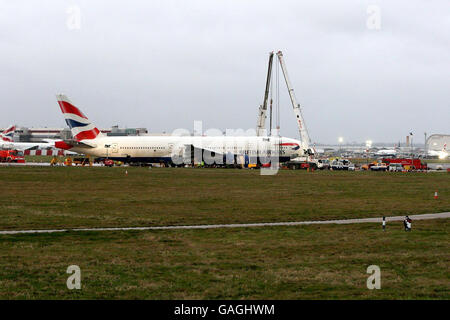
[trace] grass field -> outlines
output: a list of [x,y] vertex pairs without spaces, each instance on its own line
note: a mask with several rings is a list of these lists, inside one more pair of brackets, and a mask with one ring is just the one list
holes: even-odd
[[[31,156],[27,155],[25,156],[26,162],[49,162],[52,160],[53,156]],[[377,161],[377,158],[350,158],[351,162],[357,164],[364,164],[369,162]],[[421,161],[423,161],[427,163],[450,163],[450,158],[445,158],[447,159],[425,159]],[[58,156],[58,158],[62,163],[66,157],[67,156]],[[336,158],[334,157],[328,157],[331,158]]]
[[[364,164],[371,163],[375,161],[378,161],[378,158],[352,158],[350,159],[352,163],[361,165]],[[422,159],[421,161],[425,163],[435,163],[446,164],[450,163],[450,159],[449,158],[443,159],[439,159],[435,158],[437,159]],[[334,158],[332,157],[331,157],[329,158]]]
[[[25,156],[25,160],[28,164],[29,162],[40,163],[46,162],[48,163],[52,160],[53,156],[33,156],[27,155]],[[62,162],[64,162],[64,158],[66,157],[60,156],[56,157]]]
[[[354,225],[283,227],[244,229],[231,229],[142,232],[97,232],[8,236],[2,236],[0,243],[0,299],[40,298],[51,299],[95,298],[138,299],[351,299],[450,299],[450,292],[448,219],[433,221],[416,221],[412,233],[403,232],[400,222],[389,224],[388,231],[383,233],[379,225],[372,224]],[[81,268],[82,290],[68,290],[66,286],[66,268],[74,264]],[[381,290],[368,290],[366,286],[366,268],[374,264],[381,268]]]
[[[385,233],[378,224],[275,227],[244,229],[188,230],[126,232],[94,232],[0,236],[0,299],[35,298],[71,298],[228,299],[345,299],[450,299],[450,253],[449,220],[442,219],[433,221],[414,221],[412,233],[403,232],[400,222],[390,223]],[[111,168],[58,168],[0,167],[0,226],[0,230],[121,226],[143,226],[314,220],[399,215],[450,211],[450,175],[446,173],[325,172],[281,171],[277,176],[260,176],[258,170]],[[82,269],[82,289],[71,291],[66,288],[66,268],[74,263]],[[366,289],[366,267],[373,264],[379,265],[382,273],[382,290]],[[439,200],[433,199],[434,190],[439,190]]]
[[[292,221],[368,217],[450,211],[450,175],[443,173],[330,172],[282,171],[276,176],[261,176],[258,170],[247,170],[163,168],[90,168],[86,167],[26,168],[2,168],[0,170],[0,182],[3,187],[0,196],[0,229],[81,227],[180,225],[187,224]],[[441,197],[437,200],[432,198],[436,189]]]

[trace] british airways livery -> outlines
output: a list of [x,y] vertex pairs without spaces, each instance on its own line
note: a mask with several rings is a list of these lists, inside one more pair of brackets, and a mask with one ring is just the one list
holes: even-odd
[[1,140],[4,141],[9,142],[13,142],[13,137],[15,130],[15,125],[11,125],[13,126],[10,126],[2,132],[1,136]]
[[16,129],[16,125],[11,125],[0,134],[0,148],[5,149],[13,149],[22,151],[26,150],[35,149],[46,149],[54,147],[54,141],[49,139],[45,142],[14,142],[13,137]]
[[[294,139],[282,137],[247,136],[188,136],[184,135],[158,136],[105,136],[64,94],[57,94],[57,100],[66,122],[71,130],[73,138],[69,140],[58,141],[54,144],[58,148],[72,151],[96,157],[122,161],[129,163],[154,163],[163,162],[169,165],[176,165],[184,163],[180,159],[187,159],[186,154],[194,155],[198,161],[198,156],[208,164],[218,164],[229,163],[228,159],[238,160],[244,158],[248,161],[261,158],[263,154],[266,159],[276,152],[272,151],[276,148],[278,161],[283,162],[304,155],[304,150],[300,141]],[[260,161],[265,164],[270,161]]]

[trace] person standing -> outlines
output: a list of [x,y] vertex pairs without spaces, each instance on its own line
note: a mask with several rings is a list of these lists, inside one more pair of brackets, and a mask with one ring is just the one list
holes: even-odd
[[406,216],[406,231],[411,231],[412,225],[412,220],[408,217],[410,216]]
[[383,217],[382,224],[382,228],[384,232],[386,228],[386,219],[384,215]]

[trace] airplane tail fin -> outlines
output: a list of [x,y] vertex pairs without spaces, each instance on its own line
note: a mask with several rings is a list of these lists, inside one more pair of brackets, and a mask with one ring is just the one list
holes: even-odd
[[1,140],[9,142],[13,142],[13,137],[16,127],[15,125],[11,125],[1,133]]
[[77,141],[88,140],[92,140],[97,138],[101,133],[99,129],[95,127],[83,113],[75,106],[71,102],[66,95],[62,94],[56,95],[58,103],[64,116],[66,122],[70,128],[72,133],[73,138]]

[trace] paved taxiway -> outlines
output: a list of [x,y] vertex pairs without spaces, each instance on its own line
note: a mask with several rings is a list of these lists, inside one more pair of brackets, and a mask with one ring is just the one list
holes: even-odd
[[[343,224],[366,223],[382,223],[382,217],[378,217],[376,218],[346,219],[342,220],[305,221],[299,222],[285,222],[263,223],[231,224],[203,225],[169,226],[139,227],[122,227],[100,228],[85,228],[36,230],[8,230],[0,231],[0,235],[17,234],[50,233],[63,232],[73,231],[71,232],[90,231],[108,231],[159,230],[199,229],[231,228],[269,227],[282,226],[313,225],[314,224]],[[408,216],[413,220],[422,220],[435,219],[450,218],[450,212],[445,212],[441,213],[413,215]],[[391,217],[386,217],[386,221],[402,221],[406,216],[393,216]]]

